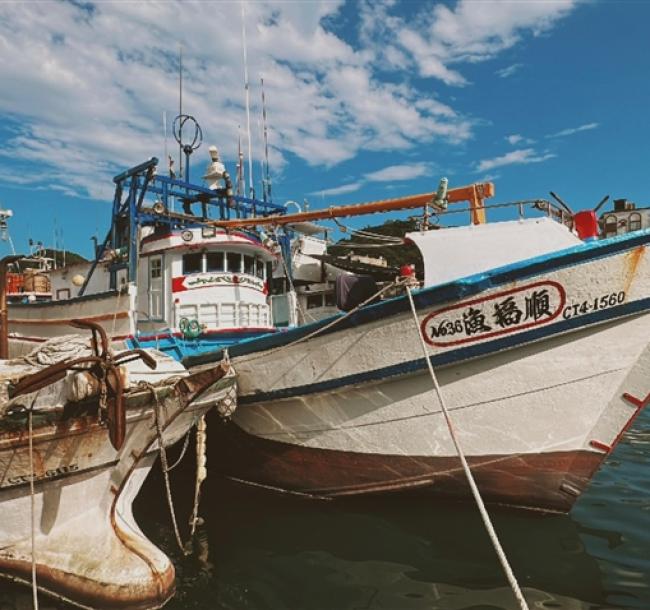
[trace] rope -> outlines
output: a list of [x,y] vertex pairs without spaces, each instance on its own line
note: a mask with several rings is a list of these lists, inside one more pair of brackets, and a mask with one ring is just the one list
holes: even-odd
[[[115,335],[115,331],[117,316],[119,312],[119,308],[120,302],[122,295],[122,291],[119,287],[116,301],[114,314],[112,322],[111,335],[110,333],[109,341],[112,341]],[[127,296],[128,294],[128,287],[127,289]]]
[[180,455],[174,464],[168,468],[168,472],[172,471],[180,464],[184,457],[188,447],[191,434],[192,427],[191,425],[186,434],[184,442]]
[[[308,316],[313,322],[315,319],[312,315],[305,312],[302,307],[295,288],[292,277],[290,273],[287,265],[282,247],[280,245],[280,258],[282,262],[283,268],[291,289],[296,298],[296,305],[303,320],[306,321]],[[277,228],[274,233],[277,242],[280,243],[277,235]]]
[[466,459],[460,444],[457,438],[454,426],[446,405],[437,377],[433,368],[421,330],[411,291],[411,286],[406,283],[406,290],[418,335],[424,356],[448,429],[483,521],[489,536],[514,594],[522,610],[529,610],[528,606],[498,538]]
[[34,480],[35,476],[33,454],[33,407],[37,397],[35,397],[32,402],[28,415],[29,441],[29,456],[30,480],[30,494],[31,528],[31,571],[32,587],[33,609],[39,610],[36,570],[35,543],[35,530],[36,526],[35,509],[35,497]]
[[261,352],[256,355],[252,355],[246,358],[247,363],[283,350],[308,340],[320,334],[351,316],[363,307],[374,300],[379,297],[390,289],[404,284],[404,280],[399,278],[388,284],[364,301],[351,310],[341,316],[336,318],[327,324],[296,340],[285,345],[282,345],[267,351]]
[[193,511],[190,520],[190,540],[192,540],[199,522],[198,511],[200,499],[201,486],[203,482],[207,477],[207,425],[205,415],[202,415],[197,423],[196,442],[196,460],[197,466],[196,470],[195,487]]
[[160,416],[161,405],[154,386],[148,382],[140,381],[140,386],[150,390],[154,398],[154,416],[157,433],[162,470],[164,477],[167,501],[169,507],[171,519],[177,544],[182,554],[186,556],[189,554],[182,542],[178,527],[171,491],[166,451],[163,440],[163,431]]

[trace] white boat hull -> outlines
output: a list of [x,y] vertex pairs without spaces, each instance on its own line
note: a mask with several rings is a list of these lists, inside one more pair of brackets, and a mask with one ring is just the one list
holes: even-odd
[[[130,396],[127,403],[127,432],[124,446],[117,452],[110,444],[106,428],[94,416],[42,421],[36,415],[33,427],[34,493],[34,535],[36,578],[39,589],[57,598],[86,607],[106,609],[126,607],[148,609],[162,606],[174,593],[174,569],[168,557],[144,536],[133,517],[131,506],[157,455],[158,445],[151,392],[143,389]],[[0,436],[0,507],[3,517],[0,521],[0,576],[26,583],[31,583],[32,549],[32,529],[28,432],[24,420],[19,430],[8,430],[6,421]],[[200,416],[226,395],[232,384],[232,378],[226,378],[212,386],[188,407],[170,385],[159,391],[161,420],[165,446],[181,438]]]
[[[568,511],[625,427],[644,405],[650,389],[650,314],[650,269],[645,247],[636,247],[572,264],[559,265],[543,273],[527,272],[526,266],[504,272],[496,270],[490,282],[481,278],[455,284],[461,298],[437,300],[436,296],[451,294],[446,286],[421,291],[416,297],[419,324],[429,342],[429,351],[463,448],[487,500],[546,510]],[[239,407],[224,434],[224,451],[237,451],[225,469],[230,476],[258,484],[318,495],[344,495],[421,487],[451,498],[470,495],[426,368],[413,318],[405,298],[373,306],[318,335],[313,332],[324,322],[278,338],[255,342],[229,351],[238,372]],[[508,321],[495,314],[508,303],[521,313]],[[483,315],[482,325],[468,329],[463,322]],[[536,310],[531,306],[542,295],[546,301]],[[496,284],[505,273],[514,279]]]

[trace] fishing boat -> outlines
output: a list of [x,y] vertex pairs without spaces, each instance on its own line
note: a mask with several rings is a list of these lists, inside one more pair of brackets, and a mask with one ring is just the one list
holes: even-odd
[[[600,224],[594,209],[574,213],[544,200],[514,202],[513,209],[523,217],[486,224],[485,198],[493,192],[491,186],[448,191],[457,199],[469,199],[470,226],[407,233],[405,240],[417,246],[425,263],[422,287],[412,289],[413,307],[407,294],[377,301],[383,289],[332,317],[228,347],[238,374],[238,409],[223,427],[216,448],[219,470],[236,480],[279,490],[320,497],[410,491],[429,492],[441,498],[464,499],[471,495],[433,387],[427,360],[433,365],[461,444],[485,501],[544,511],[567,512],[650,398],[650,284],[648,215],[618,203],[614,213],[618,235],[612,234],[613,220]],[[433,205],[436,192],[412,197],[285,216],[279,219],[255,219],[257,226],[412,207]],[[220,352],[187,358],[186,365],[209,368]],[[219,223],[229,230],[248,225],[251,219]],[[523,218],[524,208],[544,213],[533,218]],[[395,286],[414,282],[408,270]]]
[[0,362],[0,513],[0,577],[29,585],[53,597],[86,608],[159,608],[174,594],[174,568],[168,557],[145,537],[132,515],[131,505],[161,449],[181,439],[206,411],[227,395],[235,379],[226,364],[192,376],[173,359],[152,350],[128,351],[112,356],[104,330],[99,325],[75,320],[74,326],[93,329],[92,349],[76,336],[44,343],[27,358]]

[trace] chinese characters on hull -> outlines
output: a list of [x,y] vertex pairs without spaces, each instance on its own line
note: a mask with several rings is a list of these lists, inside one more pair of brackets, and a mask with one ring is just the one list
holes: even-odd
[[422,323],[422,328],[426,341],[433,345],[446,345],[471,341],[515,331],[551,321],[560,313],[565,302],[565,291],[560,284],[550,281],[544,281],[506,291],[481,299],[463,302],[433,313],[426,317]]

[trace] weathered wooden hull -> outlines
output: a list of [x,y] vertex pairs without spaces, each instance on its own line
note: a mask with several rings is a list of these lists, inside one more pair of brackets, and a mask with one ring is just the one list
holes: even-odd
[[[118,453],[110,444],[106,428],[93,416],[64,419],[59,415],[36,416],[33,428],[34,490],[34,534],[36,573],[39,590],[81,606],[101,609],[124,608],[150,609],[162,606],[174,593],[174,568],[167,556],[144,536],[133,517],[130,507],[157,455],[158,445],[151,392],[144,390],[129,394],[127,406],[127,433],[125,442]],[[29,442],[25,419],[15,430],[7,430],[6,420],[0,442],[0,575],[24,583],[31,583],[32,543]],[[227,393],[233,381],[230,376],[212,385],[188,406],[174,386],[165,386],[158,390],[164,442],[167,446],[182,438],[193,423]]]
[[[650,267],[646,247],[650,235],[646,233],[551,255],[450,284],[419,291],[415,296],[419,325],[427,338],[428,348],[464,451],[475,467],[479,486],[491,502],[552,511],[568,511],[633,417],[644,407],[650,390]],[[367,307],[319,334],[312,334],[327,321],[229,349],[238,373],[239,407],[229,427],[222,429],[237,457],[218,464],[229,476],[269,486],[318,495],[342,495],[426,488],[445,497],[470,498],[430,379],[406,297]]]

